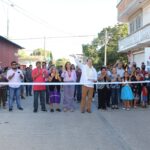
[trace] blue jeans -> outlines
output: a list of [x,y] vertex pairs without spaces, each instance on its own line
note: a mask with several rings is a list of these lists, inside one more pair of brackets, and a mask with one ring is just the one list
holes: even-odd
[[119,99],[120,94],[117,94],[121,91],[120,90],[119,88],[112,88],[111,90],[112,104],[113,105],[118,105]]
[[81,85],[76,85],[77,98],[77,101],[80,102],[81,102],[82,89]]
[[46,109],[45,102],[45,90],[41,90],[43,91],[34,91],[34,105],[33,103],[34,107],[34,110],[38,110],[38,98],[40,94],[40,99],[41,109],[44,110]]
[[19,88],[15,88],[9,87],[9,109],[12,109],[13,107],[13,100],[15,96],[17,107],[18,108],[22,107],[21,106],[20,101],[20,94],[21,90],[20,92],[20,86]]
[[29,94],[31,97],[32,93],[32,85],[26,85],[26,93],[27,97]]

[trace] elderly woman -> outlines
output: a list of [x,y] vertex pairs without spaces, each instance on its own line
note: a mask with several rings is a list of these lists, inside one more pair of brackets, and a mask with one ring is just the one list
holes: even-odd
[[[72,112],[73,112],[75,108],[74,105],[74,93],[75,85],[64,85],[64,98],[63,102],[64,108],[64,112],[68,111],[68,110]],[[71,65],[71,63],[70,62],[66,62],[65,66],[65,70],[63,72],[61,76],[62,77],[64,82],[69,82],[67,83],[72,82],[76,82],[76,74],[75,70],[72,70]]]
[[[104,109],[105,111],[107,104],[107,103],[109,100],[109,84],[99,84],[97,85],[98,93],[98,109]],[[102,67],[101,70],[101,72],[98,76],[98,82],[105,83],[105,82],[109,82],[110,80],[110,78],[107,73],[107,69],[106,67]]]

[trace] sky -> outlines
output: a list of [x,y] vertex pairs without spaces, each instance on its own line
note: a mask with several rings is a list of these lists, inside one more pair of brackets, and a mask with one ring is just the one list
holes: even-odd
[[[117,11],[116,7],[117,3],[117,0],[10,0],[0,0],[0,19],[1,17],[0,26],[0,35],[7,37],[7,23],[9,26],[9,39],[22,46],[29,52],[35,49],[40,48],[44,48],[48,50],[52,51],[54,59],[63,58],[69,58],[70,54],[82,54],[82,44],[87,44],[91,42],[104,27],[116,25],[117,21]],[[79,37],[77,36],[90,35],[86,37]],[[7,22],[7,18],[9,19],[9,23]],[[64,38],[57,38],[62,37]]]

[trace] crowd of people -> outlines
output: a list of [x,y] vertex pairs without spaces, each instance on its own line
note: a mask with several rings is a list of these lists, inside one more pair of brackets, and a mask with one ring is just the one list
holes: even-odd
[[[125,66],[121,61],[117,61],[114,65],[104,66],[100,67],[97,71],[92,64],[92,59],[88,58],[86,63],[81,63],[75,55],[71,55],[74,57],[77,67],[69,62],[70,61],[66,62],[65,66],[60,66],[58,69],[54,64],[48,65],[44,62],[36,61],[36,67],[33,69],[32,65],[25,67],[20,66],[16,61],[11,61],[11,67],[0,68],[0,82],[8,82],[8,85],[0,84],[0,106],[6,109],[6,103],[8,103],[8,110],[13,111],[14,100],[16,102],[18,110],[23,110],[20,98],[24,99],[28,97],[33,95],[33,111],[34,113],[38,112],[40,103],[41,111],[47,111],[46,103],[48,104],[51,112],[57,111],[58,112],[64,111],[65,112],[69,111],[71,112],[75,111],[75,99],[80,105],[80,109],[81,113],[92,113],[91,106],[93,98],[96,92],[98,96],[98,101],[97,108],[105,110],[109,107],[112,109],[117,109],[121,108],[127,110],[134,109],[138,107],[146,108],[150,103],[150,82],[142,83],[137,82],[140,81],[150,81],[150,73],[146,71],[146,67],[143,62],[140,67],[134,63]],[[128,81],[138,81],[135,83],[128,83]],[[26,82],[28,83],[25,86],[20,84]],[[82,84],[75,85],[73,84],[80,82]],[[39,83],[33,85],[30,83]],[[61,83],[66,83],[65,85],[61,85]],[[54,83],[52,84],[44,84],[46,83]],[[62,100],[62,107],[60,106]]]

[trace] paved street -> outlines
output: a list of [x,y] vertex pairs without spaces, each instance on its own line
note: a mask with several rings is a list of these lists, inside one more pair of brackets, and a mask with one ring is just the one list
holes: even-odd
[[43,112],[33,113],[32,102],[32,97],[21,100],[25,111],[20,111],[16,109],[12,112],[8,112],[8,110],[4,110],[0,109],[0,150],[149,150],[150,134],[150,109],[144,109],[140,108],[136,110],[127,111],[119,109],[114,111],[110,109],[106,111],[101,111],[97,110],[94,101],[92,107],[93,113],[91,114],[86,113],[82,115],[79,111],[79,104],[77,104],[77,108],[75,112],[60,112],[62,113],[56,112],[52,113],[48,112]]

